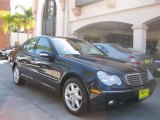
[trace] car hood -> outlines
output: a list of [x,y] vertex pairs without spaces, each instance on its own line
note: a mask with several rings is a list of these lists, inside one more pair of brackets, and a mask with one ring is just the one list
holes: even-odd
[[120,72],[126,74],[137,72],[146,72],[145,68],[141,66],[135,66],[131,64],[127,63],[124,62],[110,57],[108,57],[104,55],[67,55],[66,57],[73,60],[78,62],[82,64],[89,65],[87,66],[93,67],[99,70],[103,70],[105,71],[112,70],[110,71]]
[[151,55],[142,53],[140,51],[132,50],[131,49],[131,54],[136,56],[138,59],[142,60],[147,59],[151,59],[153,57]]

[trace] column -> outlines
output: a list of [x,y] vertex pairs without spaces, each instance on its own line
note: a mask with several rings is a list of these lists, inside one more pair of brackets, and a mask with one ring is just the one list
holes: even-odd
[[57,11],[56,9],[57,14],[56,18],[57,16],[56,21],[56,36],[64,36],[64,17],[65,5],[64,1],[66,0],[54,0],[56,1]]
[[142,24],[140,25],[135,25],[132,27],[133,31],[133,47],[134,49],[139,51],[143,53],[146,53],[146,36],[148,27],[146,25]]
[[46,1],[44,0],[39,0],[38,3],[37,15],[36,26],[36,34],[37,36],[42,34],[42,26],[43,16],[43,12]]
[[64,36],[67,37],[70,35],[69,32],[69,26],[70,28],[69,21],[69,9],[70,11],[69,6],[69,2],[66,0],[66,2],[64,3],[66,3],[65,7],[64,20]]
[[37,24],[36,26],[37,21],[37,17],[38,5],[38,0],[33,0],[32,3],[32,10],[35,22],[35,24],[33,36],[36,36],[36,28]]

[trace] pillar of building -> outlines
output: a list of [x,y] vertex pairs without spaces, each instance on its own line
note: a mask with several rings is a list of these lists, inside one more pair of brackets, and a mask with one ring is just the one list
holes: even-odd
[[139,51],[143,53],[146,53],[146,39],[147,31],[148,27],[146,25],[142,24],[140,25],[135,25],[132,27],[133,31],[133,47],[134,49]]
[[42,25],[43,17],[43,13],[46,1],[44,0],[39,0],[38,3],[37,12],[37,16],[36,21],[37,19],[36,24],[36,29],[35,27],[36,31],[36,34],[37,36],[42,34]]
[[33,0],[32,3],[32,10],[35,22],[35,26],[33,35],[36,36],[36,30],[37,16],[38,4],[38,0]]
[[56,21],[56,36],[64,36],[64,18],[65,4],[65,0],[55,0],[56,2],[57,9],[56,7],[57,11],[56,9],[57,13],[55,14],[57,14],[56,18],[57,16]]

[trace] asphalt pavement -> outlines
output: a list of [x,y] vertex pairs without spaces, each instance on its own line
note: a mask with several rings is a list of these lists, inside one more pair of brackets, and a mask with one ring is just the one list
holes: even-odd
[[11,66],[8,62],[4,60],[0,60],[0,120],[160,120],[160,78],[156,78],[157,83],[157,87],[156,90],[152,96],[148,99],[140,103],[133,104],[117,107],[116,108],[105,111],[106,110],[92,110],[86,114],[82,116],[74,116],[68,113],[64,107],[64,105],[60,97],[46,90],[36,86],[29,83],[28,83],[24,86],[16,86],[13,81],[13,77],[12,73]]

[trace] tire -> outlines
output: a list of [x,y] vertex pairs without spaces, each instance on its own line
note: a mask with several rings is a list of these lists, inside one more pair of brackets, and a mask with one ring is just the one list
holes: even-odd
[[63,100],[65,104],[66,109],[72,114],[75,115],[79,115],[88,111],[89,107],[89,96],[87,90],[85,86],[80,79],[79,79],[75,77],[68,79],[64,85],[63,90]]
[[20,75],[20,71],[18,65],[15,65],[13,70],[13,74],[14,82],[16,85],[24,85],[25,84],[25,80],[21,79]]

